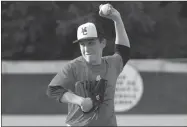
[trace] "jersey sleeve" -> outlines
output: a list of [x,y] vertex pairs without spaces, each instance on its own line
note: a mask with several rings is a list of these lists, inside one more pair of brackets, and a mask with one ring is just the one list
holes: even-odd
[[125,46],[123,45],[115,44],[115,53],[119,54],[121,56],[123,64],[123,68],[125,66],[127,62],[130,58],[130,47]]
[[130,48],[126,46],[115,44],[115,52],[112,56],[108,56],[107,59],[109,61],[110,65],[111,66],[115,67],[117,71],[117,75],[118,75],[122,72],[123,68],[126,64],[128,61],[130,57]]
[[48,86],[47,91],[47,95],[50,97],[55,99],[60,102],[60,100],[64,93],[68,91],[74,91],[75,78],[71,64],[70,63],[66,65],[57,73]]

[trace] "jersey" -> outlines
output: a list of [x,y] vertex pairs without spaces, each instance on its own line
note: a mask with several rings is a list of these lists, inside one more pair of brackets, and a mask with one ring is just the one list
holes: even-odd
[[[97,76],[99,76],[102,78],[107,80],[106,95],[104,100],[108,100],[101,104],[101,105],[99,109],[99,114],[97,120],[93,119],[93,121],[87,126],[117,126],[116,118],[114,108],[114,100],[116,84],[117,79],[127,61],[128,61],[129,56],[125,57],[122,58],[118,53],[115,53],[114,55],[102,57],[101,64],[99,65],[94,65],[88,64],[82,56],[68,62],[68,64],[63,67],[53,79],[49,85],[50,86],[60,85],[61,86],[73,92],[75,91],[75,84],[77,81],[92,80],[96,80]],[[76,105],[68,103],[68,113],[71,113],[71,111],[74,107]],[[126,58],[125,60],[123,59]]]

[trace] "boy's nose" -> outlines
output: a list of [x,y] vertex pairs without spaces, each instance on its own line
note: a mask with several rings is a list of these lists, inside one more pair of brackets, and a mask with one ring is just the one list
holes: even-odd
[[90,49],[90,47],[85,45],[84,49],[85,47],[85,52],[88,52]]

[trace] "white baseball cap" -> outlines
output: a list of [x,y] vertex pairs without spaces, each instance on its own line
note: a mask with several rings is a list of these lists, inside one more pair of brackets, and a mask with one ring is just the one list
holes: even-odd
[[79,40],[89,39],[93,39],[98,38],[96,26],[92,23],[91,22],[87,22],[87,23],[80,25],[77,30],[77,40],[72,43],[75,43],[81,41]]

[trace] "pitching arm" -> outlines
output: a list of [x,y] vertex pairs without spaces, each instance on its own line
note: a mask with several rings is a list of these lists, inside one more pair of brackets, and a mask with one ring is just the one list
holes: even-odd
[[[116,14],[116,18],[113,20],[115,25],[115,29],[116,35],[115,44],[126,46],[130,48],[130,44],[129,39],[126,32],[123,22],[120,15],[119,13],[118,15],[119,11],[118,13],[116,12],[118,14]],[[116,11],[117,11],[118,10],[114,10]]]

